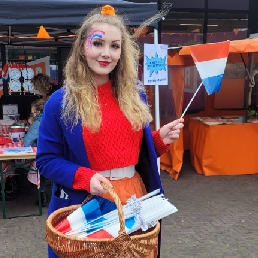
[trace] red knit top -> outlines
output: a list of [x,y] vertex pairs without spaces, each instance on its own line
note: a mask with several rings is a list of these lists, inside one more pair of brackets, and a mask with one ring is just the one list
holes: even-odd
[[[99,171],[101,171],[115,168],[119,168],[137,164],[138,160],[141,143],[143,135],[143,130],[133,131],[132,126],[126,117],[122,112],[119,107],[118,101],[114,97],[112,91],[112,85],[110,81],[97,87],[98,100],[101,107],[101,111],[102,123],[99,132],[92,133],[85,126],[83,129],[83,138],[88,157],[92,169],[81,167],[76,171],[73,184],[74,189],[84,189],[88,191],[90,190],[90,180],[93,175]],[[170,148],[162,142],[159,131],[154,131],[153,136],[154,144],[157,154],[160,155],[167,151]]]

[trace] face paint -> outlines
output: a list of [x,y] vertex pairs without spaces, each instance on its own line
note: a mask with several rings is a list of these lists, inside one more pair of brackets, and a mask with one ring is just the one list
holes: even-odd
[[87,41],[87,46],[93,47],[92,46],[92,42],[94,38],[98,38],[102,39],[102,38],[105,34],[105,32],[100,30],[93,30],[89,35]]
[[99,82],[101,77],[102,82],[105,82],[109,80],[109,74],[113,71],[117,64],[120,58],[121,54],[122,37],[120,29],[114,26],[104,23],[95,23],[91,29],[89,34],[85,41],[84,46],[84,55],[86,59],[88,67],[92,70],[92,74],[95,78],[95,80]]

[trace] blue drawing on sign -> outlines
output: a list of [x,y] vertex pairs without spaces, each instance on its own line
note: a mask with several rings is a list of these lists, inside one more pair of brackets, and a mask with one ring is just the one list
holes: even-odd
[[158,72],[163,70],[166,71],[166,56],[163,58],[159,58],[157,53],[155,53],[155,57],[148,58],[146,55],[146,63],[145,63],[147,70],[150,70],[150,73],[149,77],[151,77],[154,72],[157,74],[158,74]]

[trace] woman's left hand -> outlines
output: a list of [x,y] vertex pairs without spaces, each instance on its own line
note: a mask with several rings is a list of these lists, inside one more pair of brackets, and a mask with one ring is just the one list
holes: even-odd
[[168,145],[173,143],[174,142],[179,138],[180,130],[181,129],[184,127],[184,123],[183,125],[184,119],[182,118],[175,120],[165,125],[161,128],[160,129],[160,134],[162,141],[163,139],[164,144]]

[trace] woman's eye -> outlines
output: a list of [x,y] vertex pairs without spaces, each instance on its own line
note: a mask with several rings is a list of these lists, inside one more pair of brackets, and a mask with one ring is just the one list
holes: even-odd
[[94,41],[93,44],[93,46],[97,47],[102,46],[102,43],[98,41]]
[[120,45],[116,44],[112,44],[111,47],[115,49],[119,49],[120,47]]

